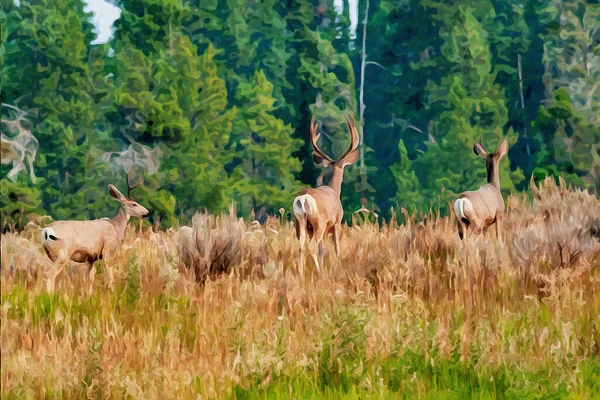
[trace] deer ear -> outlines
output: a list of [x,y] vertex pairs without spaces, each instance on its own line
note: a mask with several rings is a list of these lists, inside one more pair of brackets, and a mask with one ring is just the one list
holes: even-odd
[[324,167],[328,167],[330,166],[330,162],[322,157],[316,152],[313,152],[312,155],[313,160],[316,164]]
[[488,152],[487,151],[481,143],[477,142],[474,145],[473,150],[475,154],[481,158],[485,158],[484,159],[488,156]]
[[346,155],[342,161],[344,166],[353,164],[357,161],[359,153],[360,152],[356,149]]
[[125,197],[114,185],[110,184],[108,185],[109,189],[109,193],[111,197],[119,201],[122,201],[127,199]]
[[508,150],[508,142],[505,138],[498,143],[495,153],[498,154],[499,157],[505,156]]

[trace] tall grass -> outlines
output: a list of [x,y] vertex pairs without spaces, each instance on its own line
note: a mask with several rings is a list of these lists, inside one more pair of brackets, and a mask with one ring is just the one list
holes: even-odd
[[55,293],[47,292],[43,274],[49,263],[39,246],[39,227],[2,236],[2,265],[1,398],[207,398],[316,398],[339,399],[378,398],[600,398],[600,244],[590,231],[600,213],[598,197],[579,191],[556,187],[552,181],[545,181],[533,203],[521,194],[508,198],[504,246],[498,245],[494,233],[461,243],[452,219],[433,217],[421,222],[408,218],[406,225],[359,222],[343,231],[339,259],[328,240],[324,271],[319,276],[310,269],[300,276],[296,264],[298,245],[292,223],[272,218],[263,227],[228,216],[197,215],[191,228],[157,233],[129,228],[114,265],[115,290],[107,289],[103,262],[97,263],[98,273],[92,295],[85,293],[84,268],[73,264],[58,278]]

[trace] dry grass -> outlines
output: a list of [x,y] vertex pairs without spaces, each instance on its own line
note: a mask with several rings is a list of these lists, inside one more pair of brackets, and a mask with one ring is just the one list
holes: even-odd
[[600,214],[599,199],[582,191],[568,191],[547,180],[533,204],[522,195],[509,197],[504,247],[498,245],[493,233],[468,243],[460,242],[452,219],[436,218],[400,226],[359,223],[342,231],[342,256],[337,259],[329,240],[323,274],[299,276],[295,264],[298,245],[292,223],[271,219],[262,227],[228,216],[196,215],[192,228],[158,233],[138,232],[130,225],[115,263],[115,291],[107,289],[101,262],[93,295],[86,295],[82,271],[74,264],[58,279],[56,293],[47,293],[42,273],[49,264],[39,245],[39,228],[2,236],[2,398],[302,398],[598,398],[600,394],[600,241],[589,231]]

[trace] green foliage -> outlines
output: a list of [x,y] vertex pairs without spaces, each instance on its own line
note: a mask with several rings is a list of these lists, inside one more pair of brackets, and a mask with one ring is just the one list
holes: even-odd
[[3,26],[2,60],[3,102],[27,111],[31,130],[39,142],[40,147],[36,162],[36,173],[44,179],[43,188],[37,187],[42,196],[43,208],[59,219],[78,215],[82,207],[71,208],[76,201],[73,195],[95,189],[87,185],[87,169],[89,150],[99,143],[92,131],[98,120],[98,109],[90,93],[90,82],[101,71],[91,71],[89,66],[90,42],[93,38],[92,25],[86,20],[89,16],[83,12],[83,3],[71,0],[60,0],[55,2],[34,2],[24,1],[17,7],[10,1],[2,5],[7,17]]
[[419,182],[412,167],[412,161],[409,159],[407,150],[402,139],[401,138],[398,145],[399,161],[391,167],[397,189],[397,193],[393,201],[400,207],[405,207],[410,213],[419,208],[422,203],[423,199],[420,192]]
[[[548,171],[544,176],[563,176],[567,182],[583,187],[597,187],[600,183],[600,131],[585,117],[584,112],[575,109],[566,89],[560,89],[555,92],[552,106],[541,107],[536,123],[541,134],[552,139],[550,144],[553,148],[553,163],[545,167],[537,168]],[[543,165],[548,163],[539,163]]]
[[[364,66],[364,120],[359,122],[365,138],[365,168],[348,167],[342,192],[344,209],[354,212],[362,203],[384,212],[397,205],[423,211],[438,204],[443,212],[458,193],[485,184],[485,165],[472,154],[473,143],[481,138],[490,151],[502,137],[512,144],[507,158],[499,164],[503,193],[525,188],[529,176],[562,176],[570,183],[596,191],[600,190],[600,4],[588,1],[489,0],[468,2],[370,0],[370,12],[365,20],[365,0],[358,2],[357,26],[351,26],[350,9],[330,0],[321,3],[295,0],[252,3],[239,0],[123,0],[111,42],[95,45],[92,23],[80,0],[26,1],[2,3],[2,109],[3,128],[2,221],[24,221],[28,213],[50,214],[54,219],[106,217],[115,213],[116,203],[107,201],[106,184],[124,185],[124,171],[145,176],[145,187],[134,192],[137,199],[152,208],[154,220],[168,226],[187,221],[199,208],[219,212],[236,202],[240,214],[290,208],[290,201],[298,187],[314,184],[321,172],[312,162],[308,126],[311,116],[317,114],[322,130],[322,148],[335,157],[349,144],[343,114],[357,115],[360,72]],[[25,168],[7,168],[22,155],[14,147],[22,138],[29,140]],[[367,65],[361,64],[364,38]]]
[[300,162],[292,155],[298,148],[299,142],[292,138],[292,128],[273,115],[277,103],[273,95],[273,86],[266,78],[262,71],[258,71],[248,84],[240,84],[237,101],[244,106],[239,109],[241,120],[235,128],[233,148],[238,155],[234,160],[235,167],[232,174],[234,198],[241,207],[241,212],[248,213],[253,209],[268,207],[272,213],[280,207],[288,207],[299,186],[293,174],[300,171]]
[[3,178],[0,182],[0,213],[2,230],[11,226],[16,225],[22,228],[28,221],[28,214],[35,214],[41,215],[43,213],[42,206],[41,194],[37,188],[31,186],[24,182],[19,182],[15,183]]
[[[439,114],[436,133],[427,145],[427,151],[416,159],[415,165],[419,179],[423,184],[425,197],[433,200],[440,195],[438,206],[443,210],[454,198],[457,194],[466,189],[475,189],[486,181],[485,164],[474,155],[471,149],[474,142],[481,139],[491,153],[501,137],[507,137],[513,144],[517,137],[510,129],[505,136],[502,130],[507,121],[507,110],[503,91],[494,81],[496,76],[492,71],[489,45],[486,35],[475,35],[483,29],[470,8],[459,7],[454,24],[445,28],[443,35],[444,43],[441,48],[443,61],[448,64],[449,75],[441,79],[440,85],[431,81],[427,88],[427,107]],[[510,192],[514,187],[508,163],[500,162],[500,179],[503,191]],[[460,156],[452,158],[447,157],[448,153]]]
[[[534,372],[524,371],[504,365],[493,371],[484,371],[476,365],[460,363],[457,355],[450,359],[445,359],[435,355],[426,357],[418,352],[409,351],[397,357],[390,357],[365,363],[361,359],[348,360],[342,364],[340,379],[349,381],[354,383],[347,386],[330,384],[323,386],[317,386],[311,377],[303,374],[278,377],[265,384],[259,381],[248,389],[238,385],[234,389],[234,399],[280,399],[292,397],[318,399],[360,399],[373,397],[383,399],[411,398],[422,399],[460,399],[469,398],[492,399],[500,398],[511,399],[537,399],[586,398],[593,393],[598,393],[596,379],[600,371],[600,366],[592,360],[582,363],[586,375],[585,383],[590,388],[573,394],[564,383],[559,385],[549,378],[550,368],[544,367]],[[353,364],[362,366],[362,377],[353,377],[348,367]],[[378,376],[378,385],[362,385],[360,379],[373,379],[373,375]]]

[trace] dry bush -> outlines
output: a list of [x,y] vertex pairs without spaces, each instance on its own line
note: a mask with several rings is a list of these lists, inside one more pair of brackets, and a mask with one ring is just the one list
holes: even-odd
[[238,220],[232,211],[229,216],[214,217],[205,213],[197,213],[193,218],[191,227],[184,226],[179,229],[178,236],[178,250],[181,262],[189,270],[193,271],[197,281],[204,282],[208,277],[230,272],[231,267],[240,263],[242,259],[242,250],[240,246],[244,235],[245,225],[242,219]]

